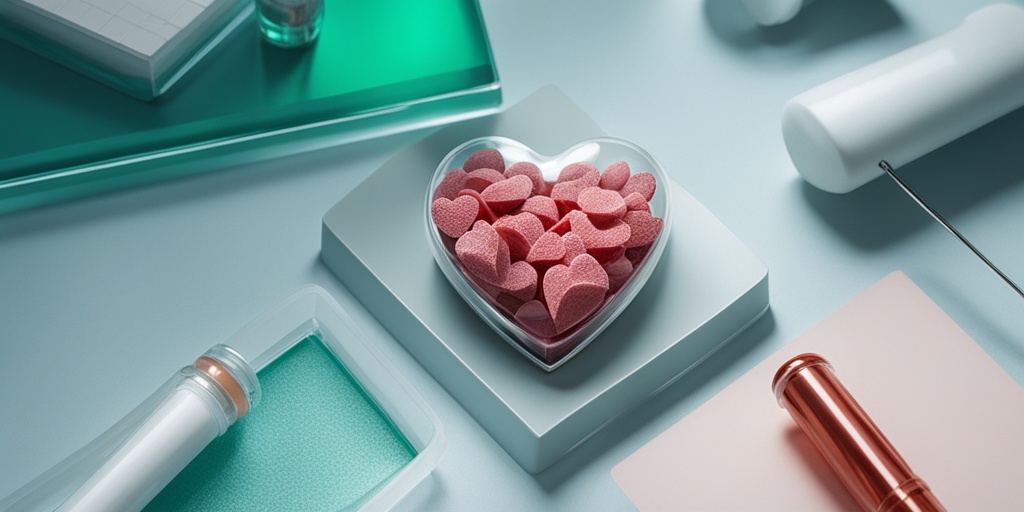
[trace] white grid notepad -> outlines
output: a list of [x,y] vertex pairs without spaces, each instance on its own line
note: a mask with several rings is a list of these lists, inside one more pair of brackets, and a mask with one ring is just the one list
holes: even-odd
[[28,3],[58,18],[113,42],[120,44],[147,57],[152,56],[202,14],[216,0],[23,0]]

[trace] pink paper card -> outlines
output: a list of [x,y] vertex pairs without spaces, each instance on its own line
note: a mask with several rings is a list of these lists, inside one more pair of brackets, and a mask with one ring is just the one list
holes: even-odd
[[775,371],[789,358],[804,352],[816,352],[832,362],[836,374],[920,478],[924,479],[949,510],[1024,510],[1024,391],[964,332],[902,273],[895,271],[840,310],[749,371],[723,391],[614,467],[612,477],[640,510],[683,510],[790,511],[859,510],[855,503],[784,409],[779,407],[770,388]]

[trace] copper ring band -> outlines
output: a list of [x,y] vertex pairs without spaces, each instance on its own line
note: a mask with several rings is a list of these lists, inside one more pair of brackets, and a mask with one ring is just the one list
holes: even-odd
[[215,359],[205,356],[201,356],[195,362],[193,366],[198,370],[211,378],[223,389],[234,404],[237,411],[237,419],[242,418],[248,412],[249,404],[244,391],[235,379],[220,362]]

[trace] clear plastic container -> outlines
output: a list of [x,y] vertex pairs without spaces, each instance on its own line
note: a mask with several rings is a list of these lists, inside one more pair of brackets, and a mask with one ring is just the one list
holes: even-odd
[[[493,136],[473,139],[453,149],[437,166],[424,199],[424,222],[430,247],[437,263],[448,280],[466,302],[497,334],[546,371],[552,371],[571,359],[607,328],[630,303],[647,281],[661,257],[671,231],[671,202],[667,176],[661,165],[643,149],[625,140],[605,137],[582,141],[556,156],[541,155],[519,142],[511,139]],[[657,187],[649,205],[653,216],[663,219],[664,224],[643,260],[636,265],[628,279],[618,290],[607,295],[602,306],[575,326],[553,337],[538,336],[519,323],[507,309],[496,303],[476,281],[466,277],[449,240],[436,228],[431,215],[434,192],[448,172],[462,166],[467,157],[482,149],[496,149],[502,154],[507,167],[517,162],[529,161],[539,167],[546,182],[553,183],[566,165],[578,162],[590,162],[602,171],[614,162],[625,161],[633,174],[649,172],[655,176]]]
[[[232,337],[227,342],[242,347],[270,347],[251,360],[264,386],[262,410],[267,412],[274,389],[262,380],[264,371],[291,351],[296,345],[314,335],[329,351],[374,407],[399,434],[414,454],[410,461],[391,475],[372,479],[363,495],[339,508],[346,510],[387,510],[399,502],[432,472],[440,460],[446,441],[439,419],[420,396],[357,326],[355,322],[324,289],[312,285],[303,288]],[[326,493],[335,492],[332,488],[326,487],[316,491]],[[299,476],[282,470],[289,479]],[[348,483],[339,481],[334,484],[340,486]],[[371,444],[374,439],[364,439]]]
[[[244,499],[253,499],[272,509],[279,509],[273,500],[287,500],[295,508],[317,502],[317,509],[342,510],[384,510],[398,503],[434,469],[446,444],[438,419],[411,387],[367,340],[352,320],[328,294],[320,288],[309,285],[226,341],[237,348],[266,347],[259,355],[250,359],[261,389],[260,406],[234,425],[227,434],[211,442],[149,505],[158,509],[179,503],[181,497],[205,496],[204,508],[247,507]],[[278,374],[276,383],[265,370],[294,353],[294,347],[315,337],[319,353],[327,352],[332,363],[325,367],[336,377],[352,383],[363,410],[389,431],[409,454],[406,463],[383,472],[352,474],[365,467],[381,468],[371,460],[340,471],[328,452],[304,458],[317,443],[329,438],[331,430],[345,430],[353,445],[332,446],[333,451],[358,452],[356,444],[373,445],[375,438],[359,438],[358,418],[327,423],[314,420],[340,416],[305,410],[301,414],[274,408],[284,392],[288,399],[309,389],[309,381],[324,375],[291,366],[287,375]],[[26,511],[55,510],[103,464],[165,399],[174,388],[167,385],[101,436],[0,502],[0,509]],[[198,470],[205,478],[192,488],[187,473]],[[313,428],[323,436],[286,435],[304,428]],[[333,480],[324,482],[324,475],[335,476],[347,472],[350,481]],[[271,415],[270,431],[255,422],[265,420]],[[293,493],[301,491],[304,502],[290,501]],[[341,404],[336,404],[342,417],[349,411]],[[338,487],[349,489],[340,498]],[[323,482],[307,490],[310,482]],[[263,428],[262,437],[252,435]],[[211,457],[220,464],[208,464]],[[313,425],[303,424],[312,418]],[[250,493],[239,494],[239,488]]]

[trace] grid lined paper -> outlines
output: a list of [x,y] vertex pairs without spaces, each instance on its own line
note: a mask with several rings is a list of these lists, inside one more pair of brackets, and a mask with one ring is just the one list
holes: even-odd
[[24,0],[25,2],[104,38],[123,45],[147,57],[151,57],[199,16],[216,0]]

